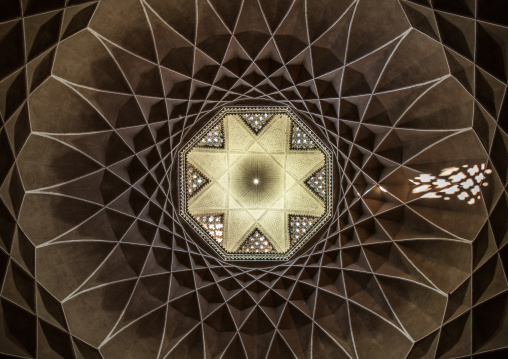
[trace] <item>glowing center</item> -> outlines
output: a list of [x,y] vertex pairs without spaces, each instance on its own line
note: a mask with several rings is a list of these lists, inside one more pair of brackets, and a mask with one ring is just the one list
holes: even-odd
[[296,250],[304,239],[308,239],[319,218],[326,214],[324,195],[326,190],[325,153],[315,145],[304,147],[293,147],[292,141],[304,140],[308,135],[301,129],[295,130],[294,119],[282,112],[254,129],[247,120],[236,114],[227,114],[209,132],[211,138],[223,138],[222,146],[216,147],[208,144],[208,140],[200,141],[207,136],[193,139],[200,144],[189,148],[183,159],[187,161],[186,177],[181,179],[187,184],[186,191],[187,200],[186,209],[197,227],[205,231],[204,236],[210,237],[214,246],[234,258],[244,254],[264,254],[274,257]]

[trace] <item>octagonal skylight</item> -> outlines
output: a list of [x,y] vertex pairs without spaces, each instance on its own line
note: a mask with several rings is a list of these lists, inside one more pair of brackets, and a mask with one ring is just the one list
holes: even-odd
[[307,126],[286,107],[227,107],[215,116],[183,150],[180,157],[181,173],[180,184],[181,202],[181,214],[214,249],[225,260],[284,260],[290,258],[323,224],[330,216],[332,192],[332,176],[330,152]]

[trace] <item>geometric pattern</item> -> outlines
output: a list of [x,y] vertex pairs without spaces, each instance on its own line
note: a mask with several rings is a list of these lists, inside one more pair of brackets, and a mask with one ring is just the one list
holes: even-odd
[[207,147],[222,148],[224,147],[224,136],[223,131],[221,125],[216,125],[197,143],[197,146]]
[[203,228],[216,242],[220,244],[223,240],[224,224],[224,215],[204,215],[202,216],[196,216],[195,219]]
[[292,242],[294,243],[298,242],[301,236],[305,235],[306,232],[317,222],[318,218],[306,216],[290,216],[289,221],[290,237]]
[[260,231],[256,229],[245,241],[240,247],[238,251],[241,253],[247,253],[252,252],[259,253],[257,252],[274,253],[275,251],[273,246],[267,238]]
[[188,164],[187,169],[187,181],[186,188],[188,189],[187,191],[190,196],[194,195],[198,190],[208,183],[208,180],[195,168]]
[[325,168],[321,168],[307,179],[306,183],[309,188],[314,192],[321,198],[324,199],[326,194],[326,172]]
[[[330,152],[315,135],[308,135],[316,144],[313,150],[297,151],[291,149],[290,139],[292,124],[297,123],[300,128],[305,126],[288,108],[280,107],[225,107],[180,151],[180,213],[202,236],[224,260],[287,260],[329,219],[332,202],[331,194],[325,199],[325,195],[331,188],[331,178],[319,175],[313,183],[319,181],[314,187],[323,197],[316,198],[305,183],[307,177],[321,168],[320,173],[332,170]],[[195,218],[212,214],[222,213],[224,230],[219,246],[213,234],[210,239],[209,230],[202,231],[202,224],[195,224]],[[288,214],[316,217],[313,228],[307,228],[297,241],[291,235],[288,225]],[[224,148],[213,149],[200,147],[202,133],[206,133],[212,127],[224,128]],[[256,230],[263,233],[273,250],[246,251],[240,250]],[[250,131],[251,126],[243,116],[251,111],[262,111],[269,120],[263,123],[262,132]],[[188,171],[189,166],[206,177],[208,185],[197,195],[193,196],[193,174]]]
[[442,198],[449,201],[453,195],[460,200],[467,200],[467,204],[471,205],[481,198],[481,186],[487,187],[489,183],[487,180],[488,175],[492,173],[492,170],[486,168],[486,164],[481,164],[480,166],[476,165],[464,165],[460,167],[451,167],[442,169],[439,175],[434,176],[430,174],[422,174],[409,181],[416,186],[411,193],[422,193],[421,198]]
[[[508,352],[508,89],[508,5],[506,1],[442,0],[230,1],[219,0],[182,2],[154,0],[48,1],[0,1],[0,298],[0,355],[9,358],[279,358],[504,358]],[[287,262],[262,265],[219,261],[179,215],[177,151],[224,105],[253,103],[289,106],[333,152],[334,199],[330,223],[316,234],[314,243]],[[482,183],[481,198],[468,205],[466,200],[421,198],[410,181],[425,174],[439,175],[444,168],[481,165],[492,171]]]
[[294,149],[311,149],[315,147],[313,141],[299,126],[293,125],[292,124],[291,143],[291,148]]
[[258,134],[262,129],[270,120],[273,116],[274,115],[269,115],[265,113],[266,114],[243,114],[242,117],[243,119],[249,126],[254,132],[256,134]]

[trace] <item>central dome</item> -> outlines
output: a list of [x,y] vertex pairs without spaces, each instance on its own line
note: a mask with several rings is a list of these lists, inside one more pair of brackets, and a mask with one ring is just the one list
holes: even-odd
[[225,260],[286,260],[299,249],[326,220],[330,216],[331,186],[331,173],[330,152],[303,122],[285,107],[228,107],[215,116],[195,138],[186,146],[181,155],[181,191],[183,203],[181,209],[182,215]]

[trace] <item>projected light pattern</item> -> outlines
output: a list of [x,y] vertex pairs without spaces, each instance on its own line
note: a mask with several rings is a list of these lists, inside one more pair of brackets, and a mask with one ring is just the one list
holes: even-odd
[[416,186],[411,192],[415,194],[423,193],[419,198],[442,198],[445,200],[450,200],[452,196],[471,205],[481,198],[481,186],[486,187],[490,184],[487,181],[487,176],[492,173],[491,169],[486,168],[486,163],[479,165],[464,165],[460,167],[451,167],[443,169],[438,175],[422,174],[409,181]]

